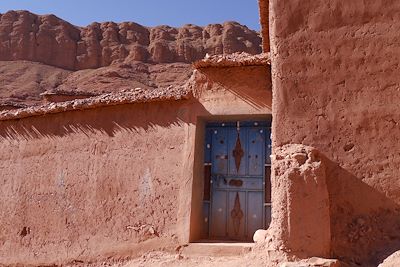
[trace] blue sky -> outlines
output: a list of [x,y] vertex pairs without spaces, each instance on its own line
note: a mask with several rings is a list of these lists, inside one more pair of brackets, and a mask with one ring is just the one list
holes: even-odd
[[126,21],[133,21],[146,26],[152,26],[164,24],[175,26],[179,26],[189,23],[200,25],[202,26],[211,23],[220,23],[229,20],[234,20],[246,25],[252,29],[259,30],[258,13],[258,7],[257,0],[0,0],[0,13],[4,13],[9,10],[27,10],[39,14],[53,14],[74,24],[80,26],[85,26],[93,22],[113,21],[117,22]]

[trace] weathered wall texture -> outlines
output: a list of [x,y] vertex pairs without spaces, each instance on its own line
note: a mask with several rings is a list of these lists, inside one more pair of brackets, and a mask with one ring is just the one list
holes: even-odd
[[[146,249],[173,248],[188,241],[190,232],[192,238],[196,237],[196,213],[200,211],[203,187],[197,187],[204,179],[197,171],[202,159],[196,156],[203,146],[202,136],[197,136],[200,122],[218,115],[269,114],[271,103],[270,80],[258,74],[269,73],[266,66],[225,68],[218,73],[219,69],[208,69],[208,79],[204,73],[197,72],[196,98],[186,100],[122,105],[38,116],[0,122],[0,218],[0,264],[47,265],[75,260],[100,260],[110,256],[132,256]],[[223,73],[232,75],[237,80],[247,79],[256,74],[261,78],[248,85],[227,80]]]
[[272,97],[270,74],[270,66],[243,66],[245,67],[221,68],[205,68],[196,71],[195,76],[197,87],[194,93],[207,110],[214,115],[229,115],[251,114],[255,115],[271,113]]
[[399,170],[400,166],[400,129],[400,107],[397,101],[400,97],[399,83],[400,41],[398,30],[400,23],[400,2],[396,1],[338,0],[328,1],[270,0],[272,74],[274,99],[273,108],[273,143],[275,150],[286,144],[302,144],[314,147],[327,157],[331,162],[327,168],[327,182],[330,200],[332,256],[349,260],[364,266],[367,262],[375,263],[400,245],[400,218],[399,214],[400,196]]
[[269,52],[270,50],[269,28],[269,1],[263,0],[258,0],[259,4],[260,20],[261,30],[262,40],[262,44],[263,52]]
[[273,203],[274,207],[285,208],[288,210],[277,209],[273,213],[272,222],[268,230],[269,234],[269,238],[273,245],[270,249],[283,251],[301,257],[315,256],[329,258],[330,256],[330,240],[331,236],[330,227],[330,208],[326,177],[326,160],[320,155],[316,149],[301,145],[286,145],[275,149],[273,159],[274,169],[272,195]]
[[173,240],[179,230],[175,228],[177,220],[177,206],[180,181],[176,177],[182,177],[182,162],[185,156],[185,142],[187,123],[180,120],[176,113],[180,105],[162,104],[155,106],[139,105],[133,106],[128,105],[24,119],[17,121],[0,122],[0,154],[1,200],[0,255],[1,263],[46,264],[79,258],[92,257],[112,253],[119,249],[121,254],[134,249],[134,244],[159,234],[161,238]]

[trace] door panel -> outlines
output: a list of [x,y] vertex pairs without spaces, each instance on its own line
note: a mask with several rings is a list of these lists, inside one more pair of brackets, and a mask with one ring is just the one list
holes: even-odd
[[263,195],[262,191],[256,192],[250,192],[252,191],[248,192],[247,213],[247,237],[252,238],[256,230],[261,229],[263,225]]
[[229,198],[228,229],[228,235],[230,239],[237,240],[245,240],[245,227],[246,213],[245,215],[246,209],[246,193],[237,191],[229,191]]
[[265,227],[269,227],[270,223],[272,219],[272,212],[271,207],[272,206],[268,205],[266,206],[265,207]]
[[213,130],[212,139],[212,151],[211,155],[212,165],[213,174],[217,174],[226,175],[228,167],[228,152],[227,150],[228,146],[227,133],[226,129],[222,128],[217,128]]
[[266,145],[265,156],[266,160],[265,163],[267,164],[271,164],[271,157],[270,159],[271,153],[272,144],[271,137],[271,129],[267,128],[266,131],[266,139],[265,143]]
[[214,130],[210,128],[206,128],[205,135],[205,139],[204,156],[204,163],[211,163],[212,159],[211,160],[212,139],[214,132]]
[[263,175],[264,165],[264,152],[263,154],[265,143],[265,130],[261,128],[250,128],[249,131],[248,145],[249,147],[248,157],[249,165],[249,170],[248,174],[253,176],[261,176]]
[[209,208],[210,206],[208,202],[203,202],[203,213],[202,230],[202,237],[203,237],[207,238],[209,235],[209,226],[210,226],[209,222],[210,212]]
[[211,217],[211,230],[210,232],[212,237],[217,237],[222,238],[226,237],[227,231],[226,231],[227,208],[227,191],[218,190],[214,190],[213,195],[213,199]]
[[266,166],[265,169],[265,187],[264,191],[265,199],[265,203],[271,203],[271,179],[270,181],[271,173],[271,168],[270,166]]
[[246,171],[247,163],[247,159],[246,155],[247,151],[246,145],[247,147],[247,133],[246,129],[243,129],[238,132],[236,128],[230,128],[228,131],[228,149],[229,171],[229,175],[245,175]]

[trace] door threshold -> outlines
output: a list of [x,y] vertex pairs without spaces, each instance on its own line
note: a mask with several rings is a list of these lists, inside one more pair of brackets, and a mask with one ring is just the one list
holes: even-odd
[[189,256],[216,256],[214,257],[223,256],[236,256],[240,255],[245,254],[251,251],[255,244],[256,243],[250,242],[242,242],[226,240],[197,240],[199,241],[189,243],[182,251],[183,254]]
[[255,243],[250,241],[231,240],[223,240],[205,239],[201,239],[203,240],[199,240],[191,242],[190,243],[213,244],[233,244],[231,245],[237,244],[241,244],[246,245],[244,244],[250,245]]

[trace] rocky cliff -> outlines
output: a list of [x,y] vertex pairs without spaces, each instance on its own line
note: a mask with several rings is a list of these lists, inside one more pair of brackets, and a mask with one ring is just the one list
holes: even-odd
[[115,23],[111,22],[93,23],[86,27],[77,27],[53,15],[38,15],[25,11],[10,11],[4,14],[0,14],[0,60],[4,61],[17,60],[25,60],[38,62],[57,67],[70,70],[78,70],[108,66],[116,61],[132,62],[137,61],[152,63],[192,62],[202,58],[207,54],[224,54],[236,52],[246,52],[252,54],[261,53],[261,39],[258,33],[247,28],[235,22],[227,22],[223,24],[211,24],[205,27],[201,27],[189,24],[179,28],[175,28],[167,26],[147,27],[131,22]]
[[179,29],[167,26],[145,27],[132,22],[116,23],[111,22],[93,23],[86,27],[77,27],[53,15],[38,15],[25,11],[10,11],[0,15],[0,110],[18,108],[25,105],[34,105],[43,103],[43,91],[61,92],[71,95],[81,94],[86,95],[121,91],[138,87],[147,90],[180,86],[186,82],[192,71],[190,63],[203,58],[206,54],[213,55],[246,52],[250,54],[257,54],[261,52],[261,39],[258,33],[235,22],[226,22],[222,24],[211,24],[205,27],[188,24]]

